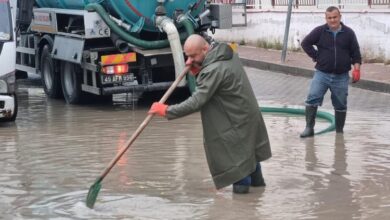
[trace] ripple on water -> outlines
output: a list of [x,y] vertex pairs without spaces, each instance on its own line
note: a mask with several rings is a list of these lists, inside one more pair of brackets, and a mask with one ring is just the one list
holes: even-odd
[[204,214],[202,212],[203,206],[198,204],[172,202],[168,199],[159,197],[154,197],[146,195],[123,195],[125,194],[115,195],[116,193],[102,192],[106,194],[110,194],[110,196],[99,196],[96,202],[94,209],[90,209],[85,205],[84,201],[87,191],[79,191],[75,192],[59,195],[44,199],[33,204],[28,207],[31,211],[32,217],[47,216],[48,213],[52,213],[53,216],[60,216],[65,218],[100,219],[119,219],[123,218],[128,219],[195,219]]

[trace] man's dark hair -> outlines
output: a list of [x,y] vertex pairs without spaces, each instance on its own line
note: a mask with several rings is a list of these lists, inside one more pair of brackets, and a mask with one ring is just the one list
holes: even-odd
[[327,12],[332,12],[336,10],[339,14],[340,12],[338,8],[334,6],[331,6],[327,8],[326,11]]

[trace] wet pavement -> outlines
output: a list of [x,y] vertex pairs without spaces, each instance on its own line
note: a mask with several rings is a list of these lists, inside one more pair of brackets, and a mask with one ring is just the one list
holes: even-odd
[[[104,180],[94,210],[87,209],[84,202],[89,187],[143,120],[150,103],[125,103],[123,96],[116,97],[114,104],[73,106],[65,104],[63,100],[48,100],[39,86],[22,86],[19,90],[20,111],[16,123],[0,123],[0,216],[4,219],[273,219],[390,219],[390,211],[390,94],[374,92],[350,87],[348,115],[344,135],[329,133],[301,140],[298,136],[304,126],[303,116],[264,113],[264,117],[272,144],[273,157],[262,164],[267,187],[252,188],[249,195],[233,195],[230,186],[216,192],[210,176],[203,151],[200,117],[198,113],[169,122],[161,118],[155,117],[141,135]],[[246,68],[260,105],[267,106],[302,108],[310,80],[306,78]],[[329,93],[321,110],[332,112]],[[327,122],[319,120],[316,129],[327,127]]]

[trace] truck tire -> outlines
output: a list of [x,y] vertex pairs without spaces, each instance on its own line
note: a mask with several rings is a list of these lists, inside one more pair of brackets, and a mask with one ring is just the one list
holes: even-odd
[[52,59],[51,54],[51,48],[47,43],[42,49],[40,64],[41,70],[41,79],[44,90],[46,94],[49,98],[56,98],[54,99],[62,98],[63,96],[61,88],[61,82],[60,75],[56,70],[55,65],[55,61]]
[[61,62],[61,79],[62,89],[65,100],[68,104],[81,104],[82,100],[85,95],[83,91],[81,90],[82,80],[82,70],[80,66],[76,64],[69,62],[65,61]]

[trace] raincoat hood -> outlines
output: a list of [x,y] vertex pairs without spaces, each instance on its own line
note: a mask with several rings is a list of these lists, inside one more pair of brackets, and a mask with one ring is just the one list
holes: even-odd
[[203,68],[206,67],[212,63],[214,63],[218,61],[231,60],[233,57],[233,51],[231,47],[229,45],[225,44],[221,44],[214,42],[210,44],[209,52],[208,52],[202,65]]

